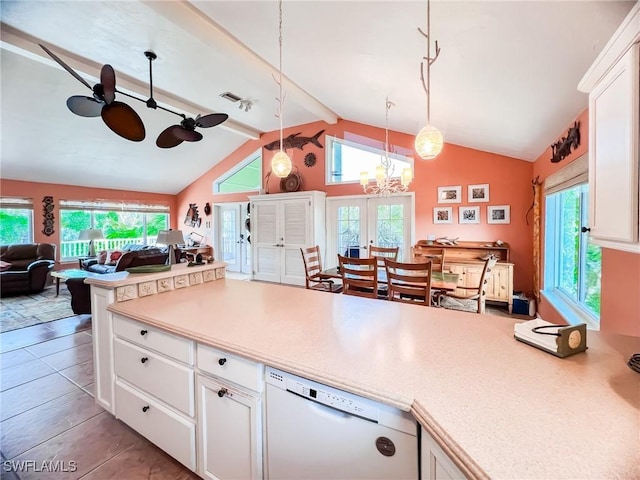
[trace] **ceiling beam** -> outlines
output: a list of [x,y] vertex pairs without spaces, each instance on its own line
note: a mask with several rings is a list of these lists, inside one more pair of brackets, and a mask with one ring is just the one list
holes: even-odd
[[[62,70],[58,63],[53,60],[40,48],[39,44],[43,44],[49,48],[67,64],[84,77],[91,79],[95,82],[100,81],[95,73],[100,72],[102,65],[68,51],[46,43],[37,38],[3,23],[0,23],[0,47]],[[197,114],[212,113],[210,109],[176,96],[162,89],[154,88],[154,98],[158,104],[173,110],[180,110],[193,117]],[[118,88],[127,93],[132,94],[146,100],[149,94],[149,84],[135,78],[121,73],[117,73],[117,80]],[[253,140],[259,139],[261,132],[229,119],[217,127]]]
[[[200,39],[206,44],[213,45],[231,55],[242,60],[255,69],[256,73],[269,78],[277,77],[280,71],[246,46],[236,38],[189,2],[185,1],[150,1],[142,2],[153,10],[181,28]],[[328,124],[335,124],[338,120],[337,114],[284,75],[282,79],[282,85],[290,99]]]

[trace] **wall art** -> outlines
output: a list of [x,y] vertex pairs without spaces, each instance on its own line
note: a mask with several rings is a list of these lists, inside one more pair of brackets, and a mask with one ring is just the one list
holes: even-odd
[[466,207],[459,207],[458,212],[459,210],[459,224],[480,224],[480,206],[468,206]]
[[452,207],[434,207],[433,218],[433,224],[452,224]]
[[42,233],[47,236],[51,236],[55,233],[54,226],[54,212],[53,214],[54,207],[53,196],[43,196],[43,228]]
[[481,202],[489,202],[489,184],[478,184],[474,185],[468,185],[468,197],[467,201],[470,203]]
[[461,196],[462,186],[444,186],[442,187],[437,187],[437,197],[438,195],[437,203],[462,203],[462,194]]
[[500,205],[498,206],[487,206],[487,223],[492,224],[510,224],[510,205]]
[[551,163],[558,163],[570,154],[572,150],[575,150],[580,144],[580,123],[576,121],[573,126],[568,129],[567,136],[562,138],[557,142],[551,145],[552,151]]

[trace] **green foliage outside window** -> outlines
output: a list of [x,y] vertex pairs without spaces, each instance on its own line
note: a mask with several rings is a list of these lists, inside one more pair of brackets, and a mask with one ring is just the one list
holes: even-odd
[[32,210],[28,209],[16,209],[2,208],[0,211],[0,244],[5,245],[27,243],[32,242]]

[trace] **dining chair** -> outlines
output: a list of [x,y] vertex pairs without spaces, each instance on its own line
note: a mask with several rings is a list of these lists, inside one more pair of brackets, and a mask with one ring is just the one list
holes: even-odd
[[387,258],[397,261],[399,251],[399,247],[381,247],[370,245],[369,248],[369,258],[376,258],[378,262],[378,266],[384,268],[384,259]]
[[475,287],[465,287],[459,286],[458,289],[463,289],[469,291],[467,295],[462,295],[451,292],[440,292],[438,295],[438,306],[445,308],[484,314],[485,310],[486,294],[487,286],[491,273],[497,262],[498,258],[494,256],[490,256],[485,261],[482,273],[479,281],[479,285]]
[[342,277],[343,289],[343,294],[372,298],[379,298],[378,279],[378,267],[376,258],[363,258],[345,257],[338,254],[339,269]]
[[431,279],[432,265],[430,261],[419,263],[406,263],[394,261],[387,258],[384,258],[388,289],[388,300],[421,305],[431,306]]
[[303,260],[305,271],[305,281],[306,289],[310,289],[335,293],[340,293],[342,290],[342,285],[337,283],[328,276],[322,274],[322,266],[320,250],[318,244],[317,246],[306,248],[300,248]]

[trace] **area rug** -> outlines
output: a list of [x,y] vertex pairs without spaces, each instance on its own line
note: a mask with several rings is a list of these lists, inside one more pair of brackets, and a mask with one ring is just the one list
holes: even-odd
[[0,333],[18,329],[63,318],[74,316],[71,306],[71,296],[65,285],[60,285],[60,296],[56,296],[55,286],[50,286],[40,293],[36,294],[8,297],[0,299]]

